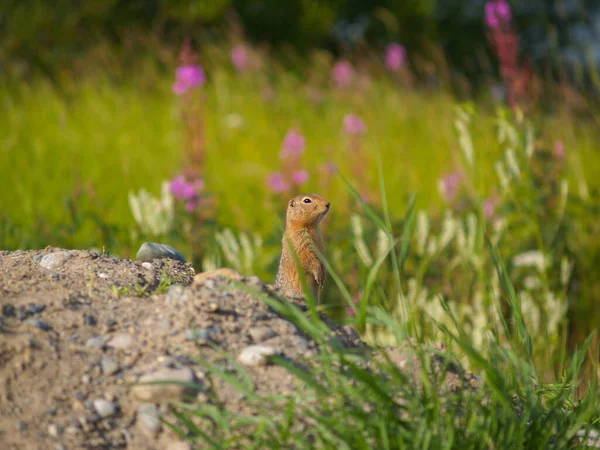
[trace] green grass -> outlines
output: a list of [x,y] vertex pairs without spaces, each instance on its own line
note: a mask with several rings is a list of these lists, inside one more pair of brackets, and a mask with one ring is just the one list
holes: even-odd
[[[312,175],[303,192],[319,192],[332,202],[332,212],[326,222],[328,279],[321,307],[340,318],[346,310],[369,342],[395,345],[409,336],[422,342],[447,341],[453,357],[484,376],[486,387],[481,393],[441,400],[423,372],[424,390],[417,390],[389,365],[373,374],[334,347],[324,346],[324,355],[297,375],[305,384],[304,395],[290,399],[257,399],[248,394],[258,412],[256,417],[234,417],[209,405],[192,413],[222,425],[205,430],[216,448],[234,446],[254,431],[252,445],[258,448],[279,448],[288,442],[320,448],[576,448],[575,432],[598,421],[596,339],[585,341],[600,321],[596,305],[600,289],[600,199],[600,158],[597,126],[562,107],[550,113],[534,113],[524,121],[483,101],[461,108],[473,112],[460,137],[456,134],[458,103],[448,92],[404,87],[379,71],[349,91],[338,91],[328,84],[328,68],[317,62],[305,69],[306,79],[267,60],[264,72],[240,76],[231,72],[214,48],[205,54],[210,82],[201,90],[204,127],[206,189],[216,199],[213,221],[200,221],[177,206],[173,229],[161,236],[145,236],[135,223],[127,196],[144,188],[158,197],[162,182],[180,173],[187,158],[181,101],[171,93],[172,76],[151,65],[105,74],[87,70],[80,78],[70,75],[53,84],[42,80],[0,84],[0,176],[5,186],[0,192],[0,249],[54,246],[107,249],[117,255],[130,258],[145,239],[171,244],[193,259],[198,269],[225,265],[272,282],[280,246],[284,209],[288,195],[270,193],[265,176],[280,168],[279,152],[285,132],[297,126],[306,137],[307,147],[301,163]],[[463,173],[463,185],[457,199],[447,206],[436,189],[439,177],[459,168]],[[288,307],[281,310],[316,340],[325,343],[323,326]],[[361,116],[369,129],[354,143],[342,131],[343,117],[350,112]],[[485,218],[481,201],[494,193],[499,198],[493,219]],[[319,167],[333,161],[343,174],[324,180]],[[293,424],[308,417],[310,440],[303,440]],[[566,161],[551,156],[555,140],[565,142]],[[501,161],[510,179],[504,188],[493,167]],[[464,157],[465,140],[473,142],[473,165]],[[186,412],[178,425],[198,433]],[[519,170],[511,175],[507,155],[512,155]],[[535,132],[535,153],[528,155],[531,132]],[[514,142],[499,138],[500,129],[515,137]],[[392,400],[396,395],[408,400],[401,408]],[[523,407],[524,416],[515,415],[515,401]],[[313,91],[319,91],[320,102],[310,100]],[[268,86],[273,94],[267,100],[263,93]],[[159,289],[163,291],[172,280],[164,280]],[[582,365],[585,348],[590,358]],[[403,407],[409,418],[398,416]]]
[[[533,357],[547,359],[545,373],[557,376],[556,357],[584,340],[600,320],[594,301],[600,293],[600,233],[595,218],[599,212],[600,156],[596,147],[599,133],[593,121],[583,122],[576,114],[560,107],[551,113],[535,113],[523,121],[482,101],[463,108],[472,113],[462,139],[471,139],[474,151],[473,166],[464,158],[456,126],[458,103],[448,92],[405,86],[377,70],[347,91],[336,89],[329,84],[329,67],[317,62],[305,68],[306,78],[267,60],[263,72],[235,75],[214,48],[204,55],[209,79],[199,92],[203,107],[206,190],[216,199],[213,222],[202,222],[177,207],[174,229],[162,236],[145,236],[137,227],[128,202],[128,193],[145,189],[158,196],[162,182],[178,174],[188,157],[182,116],[183,102],[171,92],[172,77],[151,64],[105,73],[88,69],[80,77],[64,76],[54,83],[38,79],[0,84],[0,102],[6,119],[0,122],[0,175],[5,187],[0,193],[0,249],[37,248],[49,245],[84,248],[106,248],[120,256],[132,257],[143,240],[160,241],[178,247],[199,269],[225,265],[272,281],[280,247],[284,208],[289,195],[270,192],[265,181],[268,174],[281,168],[279,153],[285,132],[296,126],[306,137],[307,147],[301,161],[312,177],[301,191],[321,193],[333,203],[326,231],[331,270],[340,274],[339,283],[327,282],[325,295],[332,313],[340,315],[353,297],[361,328],[370,333],[365,315],[369,307],[380,306],[396,319],[414,318],[414,332],[425,338],[437,332],[427,317],[442,321],[443,311],[437,299],[441,296],[478,341],[495,325],[485,318],[494,305],[489,286],[497,290],[500,282],[484,241],[491,235],[526,311],[525,318],[536,339],[550,344]],[[447,206],[437,191],[438,178],[459,168],[464,173],[463,186],[456,201]],[[361,116],[369,129],[354,143],[342,130],[343,117],[350,112]],[[507,169],[506,150],[512,150],[520,170],[503,189],[494,168],[500,160]],[[546,264],[541,268],[517,265],[515,257],[533,251],[543,252]],[[494,193],[500,198],[494,220],[484,219],[481,201]],[[343,176],[324,179],[320,168],[331,161],[338,165]],[[567,157],[562,163],[551,155],[555,140],[564,141]],[[366,209],[344,179],[361,194],[368,193],[372,210]],[[385,260],[384,250],[390,252],[392,267],[382,266],[377,279],[373,268]],[[515,142],[502,141],[497,133],[502,129],[515,135]],[[527,156],[530,131],[535,139],[535,156]],[[559,275],[564,268],[572,268],[566,284]],[[414,193],[414,214],[406,216]],[[348,286],[343,295],[335,287]],[[383,222],[372,220],[377,213]]]
[[[352,152],[342,131],[342,117],[351,111],[363,117],[370,131],[361,140],[368,183],[372,189],[377,187],[375,148],[381,152],[388,189],[391,214],[397,216],[405,212],[408,193],[418,193],[418,207],[434,209],[442,204],[435,185],[437,178],[454,168],[458,159],[453,127],[455,100],[443,92],[421,92],[398,87],[384,79],[376,79],[362,92],[346,94],[322,88],[322,103],[315,105],[309,100],[304,83],[288,72],[276,71],[273,75],[274,101],[266,102],[261,95],[267,80],[259,76],[242,78],[222,69],[215,69],[205,90],[206,188],[218,198],[218,221],[221,226],[266,234],[272,232],[283,211],[284,199],[272,195],[266,187],[265,178],[270,171],[280,169],[278,154],[284,134],[293,126],[299,126],[308,141],[302,164],[312,173],[304,191],[322,191],[317,168],[332,160],[348,175]],[[0,194],[0,212],[18,225],[18,232],[3,235],[0,244],[3,248],[29,247],[60,243],[32,231],[41,220],[51,226],[68,223],[70,219],[64,202],[81,193],[77,204],[89,206],[108,224],[127,229],[134,225],[127,201],[127,192],[144,188],[157,195],[162,181],[178,173],[184,158],[178,99],[171,93],[169,77],[156,78],[154,83],[143,82],[143,73],[126,83],[115,83],[99,77],[60,89],[44,81],[0,87],[0,99],[5,119],[0,125],[0,174],[7,188]],[[596,135],[591,129],[579,127],[573,118],[541,120],[547,138],[564,140],[577,177],[580,173],[595,187],[600,174],[600,157],[595,149]],[[477,145],[477,177],[479,190],[486,195],[497,186],[491,163],[500,155],[495,135],[493,113],[476,116],[473,126],[473,138]],[[335,180],[324,192],[334,205],[331,222],[334,228],[344,223],[348,196],[342,183]],[[70,244],[76,246],[115,245],[101,240],[93,225],[71,237]],[[225,125],[229,114],[240,114],[244,123],[239,130]],[[119,240],[115,249],[122,255],[130,255],[135,251],[126,240]]]
[[[581,368],[590,347],[591,336],[573,354],[568,365],[560,368],[561,378],[550,383],[544,380],[533,357],[532,338],[525,322],[519,301],[504,263],[490,244],[488,249],[501,280],[502,291],[508,300],[508,309],[502,317],[502,325],[487,338],[485,347],[481,350],[447,303],[442,302],[446,315],[451,319],[452,328],[437,322],[438,338],[448,345],[448,351],[441,354],[425,343],[408,345],[409,351],[421,365],[413,374],[410,363],[401,371],[386,355],[385,348],[375,349],[373,353],[348,351],[331,339],[327,326],[319,319],[314,302],[309,301],[307,314],[285,300],[279,301],[257,291],[255,295],[317,342],[320,349],[319,355],[297,364],[284,358],[272,357],[272,362],[286,368],[295,379],[295,391],[288,395],[257,395],[251,378],[232,360],[228,371],[199,360],[207,369],[207,378],[220,377],[243,395],[247,410],[244,414],[230,410],[222,403],[218,392],[208,388],[207,402],[176,405],[175,420],[167,424],[182,437],[207,448],[222,449],[234,448],[359,449],[385,448],[428,449],[566,449],[585,448],[584,441],[600,422],[600,406],[595,378],[579,396],[576,389],[582,378]],[[412,328],[377,307],[368,307],[355,323],[365,320],[393,338],[395,345],[406,344]],[[446,377],[457,370],[450,367],[460,359],[479,375],[478,388],[472,389],[468,382],[450,391]],[[407,275],[387,254],[382,262],[396,272],[397,278],[404,279]],[[383,218],[370,213],[370,217],[388,234]],[[369,275],[380,281],[381,274],[377,267]]]

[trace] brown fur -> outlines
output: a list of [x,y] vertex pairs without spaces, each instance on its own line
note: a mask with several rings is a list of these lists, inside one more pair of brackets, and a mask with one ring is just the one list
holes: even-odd
[[[325,269],[314,250],[315,246],[323,255],[325,250],[323,237],[319,225],[329,210],[330,202],[318,195],[300,195],[289,200],[286,215],[286,225],[282,243],[282,252],[276,279],[275,285],[290,294],[302,296],[304,294],[298,269],[290,251],[290,246],[297,256],[305,275],[308,286],[312,291],[316,299],[319,299],[319,288],[322,288],[325,280]],[[305,203],[304,199],[309,199],[311,203]]]

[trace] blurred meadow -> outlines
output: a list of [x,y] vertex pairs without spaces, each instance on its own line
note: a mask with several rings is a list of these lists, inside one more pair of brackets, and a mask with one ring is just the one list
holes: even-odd
[[[176,246],[201,271],[225,265],[272,282],[277,266],[287,198],[300,193],[320,193],[332,202],[332,210],[324,225],[331,276],[326,287],[325,305],[337,318],[350,320],[373,342],[391,343],[394,339],[369,319],[373,308],[381,308],[419,339],[443,339],[438,323],[469,336],[474,349],[487,348],[491,339],[509,343],[511,326],[503,329],[498,323],[515,320],[515,309],[521,312],[534,344],[531,354],[541,378],[549,382],[564,380],[564,368],[572,353],[597,328],[600,318],[597,302],[600,291],[600,169],[597,66],[584,64],[561,68],[562,58],[525,63],[532,44],[524,39],[522,48],[502,44],[517,39],[527,16],[514,4],[513,16],[474,1],[480,41],[471,46],[488,54],[462,62],[454,53],[444,54],[444,29],[420,47],[405,34],[403,13],[390,7],[400,31],[369,43],[367,38],[349,44],[280,43],[269,34],[264,42],[249,30],[247,39],[239,30],[257,25],[245,21],[243,7],[232,1],[243,19],[221,27],[219,36],[161,41],[157,36],[135,35],[142,52],[129,60],[109,42],[101,42],[66,67],[30,71],[5,63],[9,69],[0,86],[0,174],[4,187],[0,193],[0,249],[24,249],[51,246],[99,249],[132,259],[141,243],[148,240]],[[593,338],[584,377],[596,378],[597,340]],[[503,0],[489,0],[487,4],[508,6]],[[551,12],[554,2],[543,2]]]

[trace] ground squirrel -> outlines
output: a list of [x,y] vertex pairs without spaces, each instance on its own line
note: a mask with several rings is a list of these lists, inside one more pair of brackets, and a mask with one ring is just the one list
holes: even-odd
[[315,252],[314,247],[316,247],[322,255],[324,251],[324,240],[319,226],[330,209],[330,202],[318,195],[300,195],[289,200],[286,215],[286,223],[282,243],[282,251],[278,270],[275,285],[286,292],[302,296],[304,294],[297,266],[290,252],[290,245],[297,256],[306,276],[307,284],[314,294],[315,299],[319,299],[319,288],[323,286],[325,278],[325,268]]

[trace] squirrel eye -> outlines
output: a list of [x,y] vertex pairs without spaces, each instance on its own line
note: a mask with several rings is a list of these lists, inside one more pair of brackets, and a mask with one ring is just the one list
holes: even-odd
[[306,203],[308,203],[306,204],[313,202],[308,198],[303,199],[303,202]]

